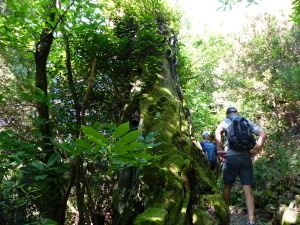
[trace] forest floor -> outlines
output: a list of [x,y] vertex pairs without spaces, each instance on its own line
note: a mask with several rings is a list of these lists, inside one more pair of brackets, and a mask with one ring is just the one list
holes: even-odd
[[236,214],[232,214],[230,218],[230,225],[246,225],[247,223],[247,215]]
[[246,225],[247,223],[247,214],[240,209],[235,207],[230,207],[230,225]]
[[[228,225],[246,225],[248,221],[248,217],[246,212],[245,212],[241,209],[237,207],[232,207],[231,205],[230,210],[230,224]],[[265,221],[265,217],[264,219],[263,216],[259,214],[260,215],[256,215],[257,219],[256,223],[258,224],[256,225],[269,225],[272,223],[268,222],[270,223],[262,222]]]

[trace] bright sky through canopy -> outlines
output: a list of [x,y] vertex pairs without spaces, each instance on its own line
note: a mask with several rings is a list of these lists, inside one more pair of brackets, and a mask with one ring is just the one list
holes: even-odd
[[259,14],[267,12],[273,15],[279,16],[284,13],[286,15],[290,15],[291,11],[291,0],[257,0],[258,4],[252,4],[247,8],[248,3],[240,3],[233,6],[232,10],[228,10],[224,11],[222,9],[216,10],[222,6],[217,0],[169,0],[170,2],[175,3],[176,7],[179,7],[181,11],[185,14],[185,18],[189,20],[193,29],[195,33],[201,33],[206,30],[219,33],[226,33],[237,32],[241,31],[243,26],[247,23],[247,17],[253,17]]

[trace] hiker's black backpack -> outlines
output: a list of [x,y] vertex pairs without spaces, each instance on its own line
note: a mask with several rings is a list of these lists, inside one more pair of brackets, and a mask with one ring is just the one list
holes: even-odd
[[241,151],[246,152],[244,151],[249,151],[254,148],[254,147],[256,143],[255,139],[252,133],[252,128],[249,123],[248,120],[243,117],[239,116],[237,116],[232,119],[231,118],[232,122],[229,126],[226,132],[227,139],[229,148],[235,151]]

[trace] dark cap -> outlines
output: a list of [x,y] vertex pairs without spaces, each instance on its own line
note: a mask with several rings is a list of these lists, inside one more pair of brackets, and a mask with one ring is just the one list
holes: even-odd
[[226,113],[227,115],[231,113],[237,113],[237,109],[234,107],[228,107],[226,111]]

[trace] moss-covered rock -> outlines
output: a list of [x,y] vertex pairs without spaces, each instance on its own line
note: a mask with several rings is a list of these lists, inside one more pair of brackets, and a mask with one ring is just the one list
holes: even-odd
[[193,224],[215,224],[213,225],[220,224],[228,224],[229,222],[229,213],[228,208],[224,202],[223,197],[219,194],[215,194],[211,195],[204,195],[199,197],[197,204],[193,207],[192,214],[192,218]]
[[210,215],[209,214],[209,213],[202,209],[196,209],[198,210],[194,210],[192,214],[192,224],[197,225],[214,225],[217,223],[213,220],[212,220]]
[[300,213],[294,210],[288,208],[284,211],[281,223],[281,225],[289,225],[300,224]]
[[281,221],[281,225],[285,225],[300,224],[300,196],[298,195],[296,195],[294,200],[290,202],[289,207],[286,207],[283,213]]
[[134,221],[134,225],[161,225],[165,224],[166,217],[168,216],[168,211],[162,208],[150,208],[146,210],[141,214],[136,217]]

